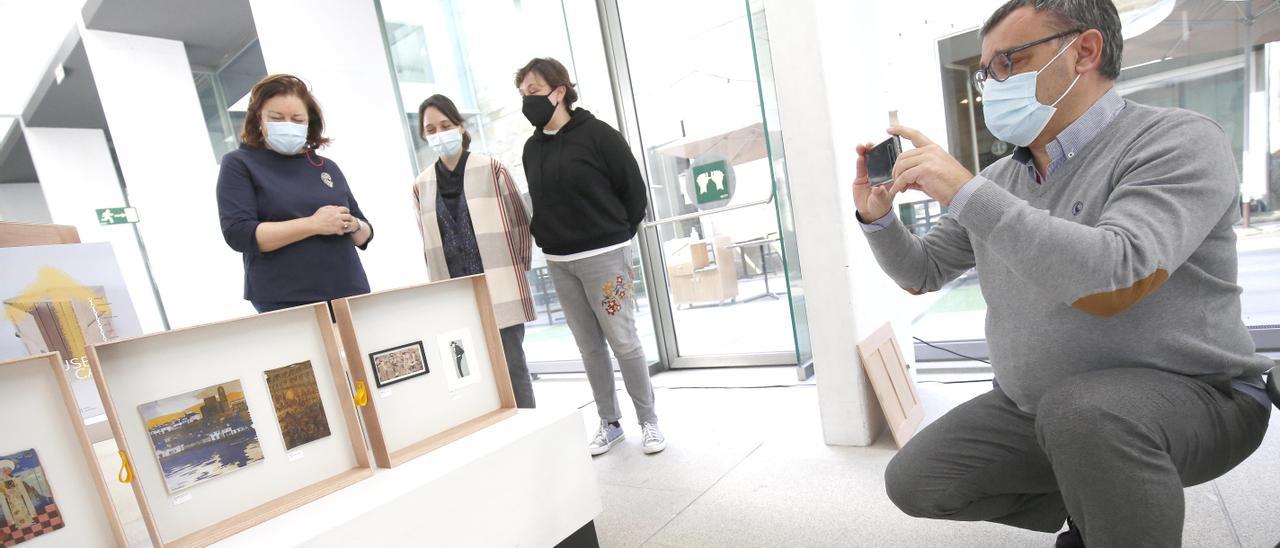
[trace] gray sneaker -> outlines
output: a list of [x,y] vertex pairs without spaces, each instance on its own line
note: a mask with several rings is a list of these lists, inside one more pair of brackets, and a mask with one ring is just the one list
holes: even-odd
[[597,456],[608,452],[611,448],[624,439],[625,434],[621,426],[615,426],[605,421],[601,421],[601,426],[592,440],[589,444],[589,449],[592,456]]
[[666,447],[666,442],[665,437],[659,429],[656,423],[646,422],[641,424],[643,437],[643,451],[647,454],[653,454],[663,451]]

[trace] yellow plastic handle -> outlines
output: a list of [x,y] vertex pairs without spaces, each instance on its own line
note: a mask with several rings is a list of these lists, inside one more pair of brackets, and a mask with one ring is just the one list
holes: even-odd
[[355,381],[356,389],[354,397],[354,402],[357,407],[365,407],[368,403],[368,392],[366,384],[364,381]]
[[118,480],[120,483],[127,484],[132,482],[133,476],[133,471],[128,457],[125,451],[121,450],[120,449],[119,454],[121,461],[121,467],[118,473]]

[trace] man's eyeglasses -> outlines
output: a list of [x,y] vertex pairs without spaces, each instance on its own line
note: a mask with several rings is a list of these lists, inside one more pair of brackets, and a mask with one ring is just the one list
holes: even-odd
[[1013,55],[1044,43],[1059,39],[1070,35],[1083,32],[1088,29],[1073,29],[996,53],[986,65],[975,72],[973,76],[975,84],[978,90],[982,90],[986,81],[992,79],[998,82],[1005,82],[1013,73]]

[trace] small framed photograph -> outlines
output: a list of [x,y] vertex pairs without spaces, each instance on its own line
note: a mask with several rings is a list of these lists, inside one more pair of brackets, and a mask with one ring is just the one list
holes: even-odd
[[447,375],[447,386],[451,392],[479,382],[482,374],[475,363],[476,359],[474,352],[478,350],[473,346],[470,330],[462,329],[440,335],[438,341],[440,353],[446,363]]
[[425,356],[424,347],[421,341],[412,343],[401,346],[370,353],[369,358],[374,374],[377,387],[383,387],[429,373],[429,369]]

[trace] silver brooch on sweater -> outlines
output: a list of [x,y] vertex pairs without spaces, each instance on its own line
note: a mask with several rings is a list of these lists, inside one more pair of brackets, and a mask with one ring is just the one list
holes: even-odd
[[321,180],[328,188],[333,188],[334,184],[332,178],[328,172],[322,172],[321,176]]

